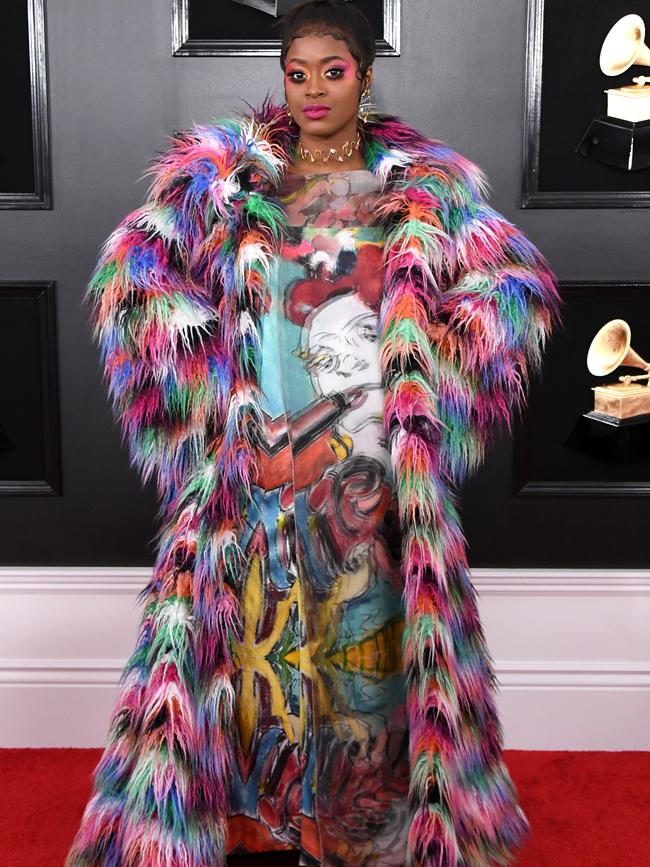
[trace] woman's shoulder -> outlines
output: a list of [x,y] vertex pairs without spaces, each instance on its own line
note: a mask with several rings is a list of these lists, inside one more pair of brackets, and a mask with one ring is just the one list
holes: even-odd
[[189,195],[193,198],[209,196],[217,208],[226,207],[239,195],[244,195],[250,185],[261,191],[267,186],[272,186],[282,175],[282,168],[285,161],[284,153],[276,141],[277,133],[253,114],[233,113],[202,123],[194,123],[190,126],[173,132],[168,138],[167,147],[153,159],[143,176],[151,176],[149,194],[156,200],[163,200],[170,196]]
[[372,149],[376,150],[380,157],[405,165],[404,175],[407,182],[437,186],[441,193],[461,204],[465,201],[486,196],[490,188],[486,173],[477,163],[449,145],[445,140],[423,132],[420,128],[409,123],[397,114],[375,111],[369,115],[369,123],[366,134]]

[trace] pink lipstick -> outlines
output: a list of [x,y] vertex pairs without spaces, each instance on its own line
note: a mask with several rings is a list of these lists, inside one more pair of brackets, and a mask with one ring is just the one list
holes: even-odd
[[310,118],[316,119],[324,116],[330,111],[329,107],[322,105],[311,105],[303,108],[303,113]]

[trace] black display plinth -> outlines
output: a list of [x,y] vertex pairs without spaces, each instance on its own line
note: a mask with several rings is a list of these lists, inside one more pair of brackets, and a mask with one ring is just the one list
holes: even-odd
[[650,167],[650,120],[639,122],[628,121],[604,115],[593,120],[577,148],[575,153],[630,171],[640,170]]
[[650,415],[639,416],[631,419],[608,419],[589,412],[580,418],[563,445],[610,464],[617,465],[627,464],[650,457]]

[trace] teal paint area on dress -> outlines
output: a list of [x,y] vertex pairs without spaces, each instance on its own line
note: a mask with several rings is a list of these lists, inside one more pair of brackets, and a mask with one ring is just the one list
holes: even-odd
[[370,171],[354,170],[307,176],[289,174],[281,196],[290,227],[273,268],[269,304],[261,319],[261,406],[265,421],[262,453],[242,541],[249,562],[238,587],[243,623],[243,639],[234,644],[237,733],[229,836],[231,852],[261,852],[290,848],[300,851],[300,864],[312,867],[402,867],[408,832],[408,734],[401,643],[405,612],[400,583],[400,532],[397,500],[383,428],[383,400],[377,338],[382,281],[382,228],[374,223],[373,206],[380,184]]

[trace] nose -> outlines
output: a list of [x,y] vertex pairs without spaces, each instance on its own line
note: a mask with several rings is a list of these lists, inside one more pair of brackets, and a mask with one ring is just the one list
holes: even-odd
[[306,90],[306,95],[309,97],[321,96],[324,90],[323,87],[318,80],[314,79],[313,83],[308,86]]

